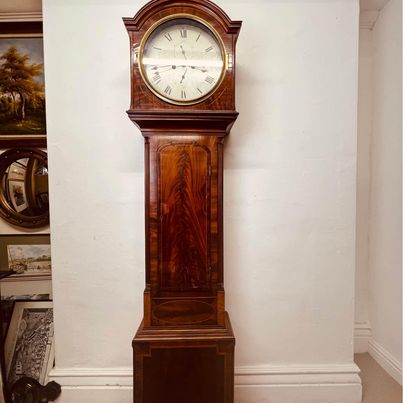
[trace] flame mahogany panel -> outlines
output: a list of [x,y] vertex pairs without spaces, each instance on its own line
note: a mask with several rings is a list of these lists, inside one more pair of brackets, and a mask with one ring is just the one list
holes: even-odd
[[211,165],[210,151],[206,146],[195,143],[171,143],[158,148],[158,160],[159,196],[158,205],[160,220],[160,262],[159,266],[160,276],[160,290],[193,290],[208,289],[210,285],[210,247],[209,243],[210,219],[210,177],[209,173]]
[[[146,140],[146,219],[146,240],[147,284],[145,298],[145,325],[193,324],[202,322],[208,324],[223,323],[224,305],[217,302],[218,294],[223,293],[222,268],[222,149],[223,137],[192,135],[171,136],[155,135]],[[167,313],[173,316],[167,321]]]

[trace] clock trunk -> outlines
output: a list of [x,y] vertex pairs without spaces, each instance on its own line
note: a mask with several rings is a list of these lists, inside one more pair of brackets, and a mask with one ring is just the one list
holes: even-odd
[[161,135],[151,136],[146,143],[147,166],[146,187],[148,195],[147,224],[147,291],[145,321],[145,326],[162,325],[168,326],[187,325],[223,325],[224,321],[222,254],[222,212],[223,157],[222,153],[223,137],[194,135],[190,134],[180,136],[171,136]]

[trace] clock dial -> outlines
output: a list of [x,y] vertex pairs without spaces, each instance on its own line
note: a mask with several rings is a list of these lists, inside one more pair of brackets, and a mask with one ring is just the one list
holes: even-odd
[[159,97],[169,102],[179,104],[190,104],[198,102],[209,96],[220,84],[223,76],[224,66],[223,47],[213,32],[205,24],[190,18],[177,18],[163,22],[153,29],[150,35],[146,36],[144,42],[140,48],[140,69],[147,86]]

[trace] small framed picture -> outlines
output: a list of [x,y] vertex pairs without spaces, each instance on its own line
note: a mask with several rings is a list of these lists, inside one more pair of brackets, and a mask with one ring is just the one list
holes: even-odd
[[7,179],[10,180],[15,180],[24,181],[25,179],[26,172],[28,160],[29,159],[25,158],[16,161],[11,164],[8,171],[8,175]]
[[53,367],[54,359],[53,303],[52,302],[36,301],[31,301],[27,302],[15,302],[14,308],[5,343],[5,355],[7,382],[10,385],[22,377],[25,376],[33,378],[43,385],[47,382],[49,371]]
[[20,213],[25,210],[28,206],[25,191],[25,186],[24,181],[10,180],[8,182],[9,190],[9,194],[11,202],[16,212]]
[[0,74],[4,84],[0,90],[0,144],[13,147],[17,142],[36,147],[46,146],[45,84],[44,77],[44,60],[42,22],[4,22],[0,28]]
[[42,279],[50,278],[51,274],[51,258],[50,235],[27,234],[23,235],[0,235],[0,267],[2,271],[12,270],[16,273],[9,278],[10,281],[16,277],[22,279],[30,280],[34,277],[38,277]]

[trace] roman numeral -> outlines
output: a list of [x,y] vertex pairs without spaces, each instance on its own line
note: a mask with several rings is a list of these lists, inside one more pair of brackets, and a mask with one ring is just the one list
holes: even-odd
[[205,81],[211,85],[213,84],[215,80],[214,79],[213,77],[209,76],[208,75],[205,79]]
[[165,37],[168,41],[172,41],[172,37],[171,37],[170,33],[168,33],[164,35]]
[[183,89],[181,93],[181,98],[184,99],[186,99],[186,93]]
[[182,38],[187,38],[187,31],[184,27],[183,29],[180,29],[180,33]]
[[153,76],[153,78],[152,78],[155,83],[155,84],[159,84],[161,81],[161,77],[159,73],[160,72],[155,72]]
[[197,89],[200,94],[204,94],[203,93],[198,87]]
[[164,93],[167,95],[171,95],[172,89],[169,85],[165,88]]
[[202,34],[199,34],[196,40],[197,43],[199,39],[200,39],[201,35]]
[[211,46],[204,51],[207,53],[213,50],[214,48],[215,47]]
[[155,46],[153,48],[157,50],[162,51],[162,49]]

